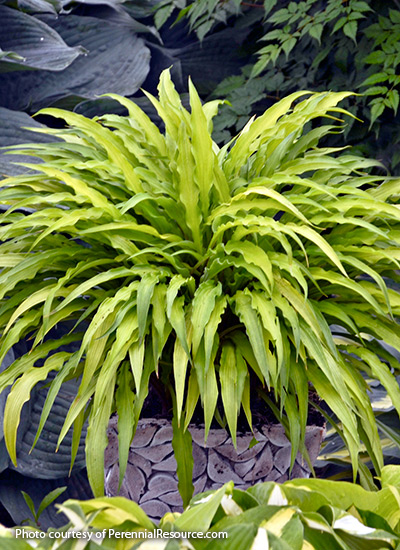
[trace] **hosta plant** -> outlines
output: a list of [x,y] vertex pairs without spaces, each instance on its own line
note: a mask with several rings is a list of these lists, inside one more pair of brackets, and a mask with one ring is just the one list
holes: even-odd
[[[118,412],[120,470],[123,477],[129,446],[151,383],[170,397],[174,409],[175,449],[188,443],[187,426],[200,407],[207,433],[214,417],[229,428],[234,442],[241,410],[251,427],[253,398],[258,392],[286,425],[292,444],[292,462],[303,445],[309,402],[317,393],[338,419],[355,469],[362,439],[379,474],[383,462],[375,420],[368,397],[366,377],[380,380],[400,413],[400,391],[393,372],[400,364],[381,344],[384,339],[400,351],[400,340],[395,318],[400,312],[400,295],[386,282],[398,280],[400,212],[397,203],[400,181],[374,175],[375,162],[351,155],[348,151],[321,147],[318,140],[340,129],[342,110],[336,105],[350,93],[295,93],[280,101],[261,116],[250,120],[238,136],[221,149],[209,137],[219,101],[203,104],[190,82],[190,112],[184,108],[167,72],[162,73],[158,99],[149,95],[165,126],[160,131],[134,103],[113,95],[128,111],[128,117],[111,115],[92,120],[70,112],[49,108],[41,113],[65,120],[67,128],[44,131],[58,136],[58,142],[28,146],[21,151],[45,161],[31,166],[38,172],[3,180],[0,203],[7,208],[1,219],[0,327],[0,360],[19,339],[28,337],[32,350],[15,361],[0,377],[0,391],[11,385],[4,416],[5,441],[12,460],[16,463],[15,443],[19,416],[33,386],[54,370],[57,374],[50,383],[39,432],[63,381],[80,376],[80,387],[60,432],[60,441],[73,424],[75,448],[86,417],[89,423],[86,441],[88,475],[96,495],[102,494],[106,430],[111,414]],[[53,326],[68,322],[69,333],[57,340],[48,335]],[[178,453],[178,467],[190,477],[186,453]],[[79,342],[78,352],[64,345]],[[321,116],[334,122],[322,126]]]

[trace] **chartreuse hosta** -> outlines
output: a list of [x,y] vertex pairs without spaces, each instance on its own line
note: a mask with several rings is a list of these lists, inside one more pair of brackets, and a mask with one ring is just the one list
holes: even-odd
[[[211,139],[212,120],[219,102],[202,103],[190,82],[190,112],[183,107],[167,71],[161,75],[158,99],[148,96],[166,126],[161,132],[135,104],[121,97],[111,96],[127,108],[128,117],[110,115],[91,120],[73,113],[51,108],[41,112],[66,121],[67,129],[47,130],[61,139],[57,143],[29,145],[23,151],[44,160],[35,173],[3,180],[0,203],[8,207],[1,220],[0,294],[1,360],[13,344],[30,335],[32,352],[16,360],[0,377],[0,390],[12,385],[4,415],[5,439],[10,456],[16,461],[16,433],[21,410],[35,384],[55,370],[42,415],[42,426],[64,379],[81,376],[81,386],[65,420],[60,440],[73,424],[76,444],[86,415],[90,416],[86,443],[89,478],[97,496],[103,491],[103,457],[109,416],[118,410],[121,465],[126,464],[129,446],[154,371],[174,398],[176,441],[188,441],[183,432],[200,402],[207,431],[215,414],[225,421],[235,441],[238,413],[243,410],[251,426],[253,388],[261,390],[278,415],[282,413],[293,445],[292,459],[303,445],[311,386],[340,421],[341,430],[356,469],[360,439],[365,443],[378,473],[383,463],[378,434],[368,395],[367,378],[380,379],[400,413],[400,392],[393,373],[400,365],[381,343],[383,339],[400,352],[400,339],[395,317],[400,315],[400,296],[387,281],[398,281],[400,228],[399,181],[372,175],[371,169],[378,164],[341,150],[318,147],[319,139],[339,129],[332,125],[320,125],[321,116],[336,121],[343,112],[337,105],[348,93],[295,93],[274,105],[260,117],[250,120],[238,136],[221,149]],[[69,321],[70,332],[56,341],[46,336],[55,325]],[[58,350],[70,341],[81,343],[79,351]],[[219,396],[223,407],[216,413]],[[313,129],[303,130],[313,120]]]

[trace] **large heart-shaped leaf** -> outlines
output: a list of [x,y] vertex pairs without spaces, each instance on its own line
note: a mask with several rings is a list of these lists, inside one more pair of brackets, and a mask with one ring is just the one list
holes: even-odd
[[0,72],[20,70],[31,68],[44,69],[50,71],[60,71],[69,66],[84,50],[76,43],[72,47],[68,46],[57,32],[41,20],[19,11],[5,6],[0,6],[0,48],[4,51],[9,51],[18,54],[22,59],[16,60],[5,57],[0,62]]
[[37,109],[64,97],[75,95],[85,98],[93,98],[107,92],[113,92],[124,95],[134,94],[145,80],[150,68],[150,52],[143,41],[131,28],[90,17],[70,15],[57,18],[46,17],[46,22],[71,46],[82,45],[88,53],[80,57],[70,66],[59,74],[47,71],[21,72],[3,76],[0,85],[0,96],[3,106],[14,109]]
[[66,486],[67,488],[54,503],[44,510],[39,519],[40,527],[45,530],[51,527],[60,527],[66,524],[68,520],[64,514],[58,513],[55,504],[60,503],[69,498],[78,498],[84,500],[92,498],[92,493],[87,478],[85,470],[79,472],[68,478],[62,478],[55,480],[38,480],[23,476],[15,472],[9,470],[0,475],[0,501],[7,511],[16,525],[21,525],[24,520],[29,519],[33,520],[33,517],[22,495],[21,491],[27,493],[31,498],[37,511],[40,503],[47,494],[57,488]]
[[[30,131],[26,128],[39,128],[44,127],[25,113],[11,110],[0,107],[0,147],[5,147],[30,142],[47,142],[57,140],[51,136]],[[39,160],[21,155],[9,155],[4,151],[0,151],[0,179],[6,175],[17,175],[28,171],[23,166],[19,166],[13,163],[20,162],[39,162]]]
[[45,0],[18,0],[18,8],[22,11],[28,13],[36,14],[41,13],[50,13],[54,14],[58,12],[61,8],[61,3],[57,0],[51,0],[53,1]]
[[[46,388],[35,389],[34,395],[29,404],[29,420],[26,431],[22,434],[18,433],[17,446],[17,468],[10,464],[10,468],[15,469],[21,474],[40,479],[56,479],[68,476],[70,470],[72,435],[72,428],[66,435],[57,451],[57,441],[65,418],[68,412],[69,407],[77,392],[78,385],[72,381],[64,383],[56,398],[51,412],[45,424],[41,435],[35,447],[31,450],[32,444],[35,438],[47,392]],[[78,471],[85,467],[85,460],[84,441],[87,430],[84,428],[76,458],[73,471]]]
[[[71,404],[77,393],[79,384],[76,380],[65,382],[58,393],[35,447],[32,447],[40,422],[42,412],[48,391],[47,385],[55,375],[51,373],[47,380],[37,385],[31,393],[31,400],[22,407],[21,416],[21,421],[17,434],[17,467],[11,464],[3,439],[3,431],[1,427],[0,438],[0,472],[8,467],[15,469],[21,474],[34,478],[45,479],[56,479],[68,476],[70,471],[72,436],[72,429],[68,432],[57,450],[57,441],[65,418]],[[84,441],[87,427],[84,427],[80,441],[74,465],[74,471],[78,471],[85,467],[85,460]],[[3,428],[5,405],[9,392],[9,387],[0,394],[0,424]],[[9,367],[15,359],[12,349],[6,356],[0,367],[0,372]]]
[[[180,73],[183,83],[190,76],[201,94],[210,94],[221,80],[231,75],[239,73],[241,69],[250,59],[244,47],[250,28],[243,23],[248,19],[242,19],[233,27],[229,27],[206,36],[200,45],[194,34],[188,35],[187,28],[182,22],[171,28],[164,28],[161,34],[165,47],[160,48],[160,54],[171,59],[176,73]],[[174,74],[174,83],[176,79]]]
[[138,18],[142,18],[151,16],[154,14],[156,6],[160,3],[159,0],[129,0],[124,3],[124,9],[130,13],[133,17]]

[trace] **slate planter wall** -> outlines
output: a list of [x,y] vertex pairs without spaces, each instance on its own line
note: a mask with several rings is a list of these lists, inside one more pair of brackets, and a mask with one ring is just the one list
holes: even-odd
[[[139,421],[135,437],[131,446],[126,474],[119,493],[118,488],[119,474],[118,457],[117,420],[115,416],[110,422],[108,432],[109,444],[106,450],[105,463],[105,488],[107,496],[121,495],[137,502],[150,517],[157,520],[168,512],[182,512],[182,501],[177,488],[176,464],[171,443],[172,437],[172,428],[169,421],[161,419],[144,419]],[[226,431],[211,429],[205,446],[203,428],[190,424],[189,429],[193,439],[193,450],[194,462],[193,479],[195,494],[219,487],[232,479],[237,488],[244,489],[255,483],[269,481],[283,482],[289,479],[290,458],[291,448],[281,425],[266,425],[260,430],[254,430],[258,443],[249,449],[249,445],[254,435],[249,433],[238,435],[237,453]],[[306,445],[312,462],[316,461],[325,433],[325,427],[309,426],[306,435]],[[302,456],[298,455],[290,477],[309,477],[310,471]]]

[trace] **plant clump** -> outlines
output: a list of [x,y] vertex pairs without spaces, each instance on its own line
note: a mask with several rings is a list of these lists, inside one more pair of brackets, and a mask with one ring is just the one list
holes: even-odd
[[[107,115],[91,120],[75,113],[53,109],[41,112],[66,121],[67,128],[43,131],[56,136],[58,141],[18,148],[18,152],[40,158],[44,163],[28,165],[36,172],[3,180],[0,201],[7,209],[0,223],[0,360],[20,338],[31,338],[31,351],[13,362],[0,376],[0,391],[11,385],[4,416],[5,441],[12,460],[16,462],[15,442],[21,410],[33,387],[53,373],[36,441],[63,382],[80,376],[80,388],[63,423],[60,442],[73,425],[72,461],[83,424],[88,416],[86,450],[89,479],[96,495],[102,494],[107,425],[112,414],[118,412],[120,471],[123,476],[131,441],[148,392],[150,377],[155,373],[174,401],[174,428],[184,444],[189,423],[199,402],[203,410],[206,433],[215,415],[228,426],[234,442],[241,409],[252,426],[251,377],[271,408],[275,406],[267,394],[273,392],[292,443],[292,463],[304,443],[310,385],[337,417],[355,469],[362,439],[379,473],[383,463],[377,428],[368,395],[368,379],[380,380],[400,413],[400,390],[392,371],[400,367],[384,340],[400,352],[397,318],[400,312],[400,296],[388,281],[399,281],[399,180],[373,174],[377,162],[353,155],[343,148],[328,148],[317,145],[323,137],[341,130],[339,116],[347,113],[336,105],[351,94],[297,92],[276,103],[259,118],[252,118],[237,137],[220,149],[211,139],[212,121],[220,101],[203,104],[190,82],[190,112],[184,108],[167,71],[160,78],[159,99],[147,94],[166,127],[162,132],[136,104],[122,97],[110,95],[128,109],[128,116]],[[46,337],[54,326],[69,322],[70,331],[59,339]],[[78,341],[79,350],[61,347]],[[320,125],[321,116],[334,121],[329,125]],[[223,406],[222,416],[216,408],[219,396]]]

